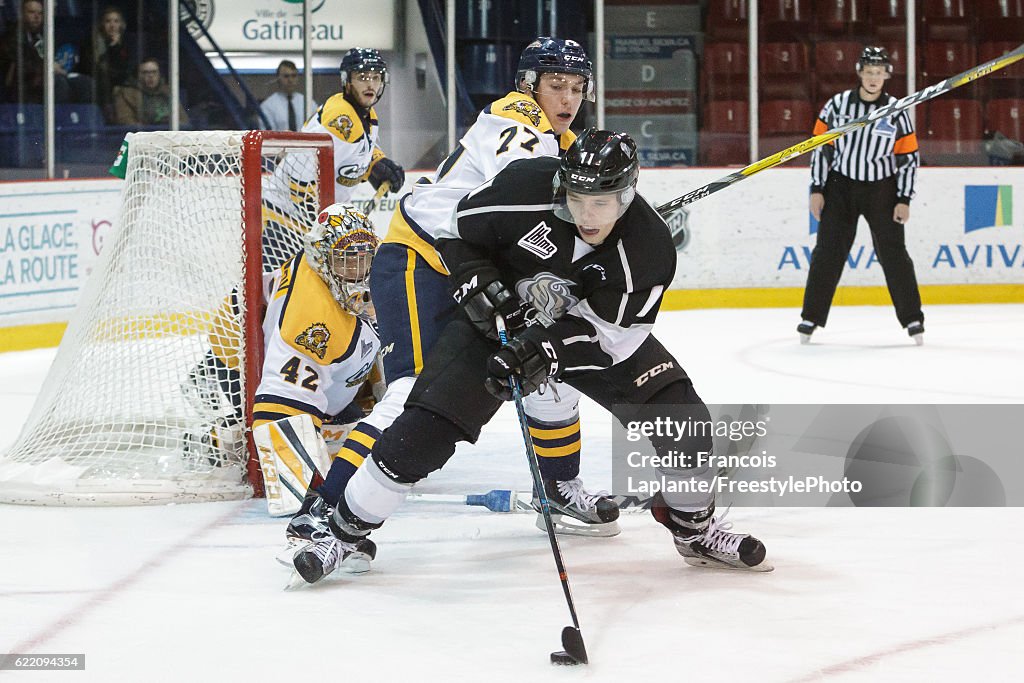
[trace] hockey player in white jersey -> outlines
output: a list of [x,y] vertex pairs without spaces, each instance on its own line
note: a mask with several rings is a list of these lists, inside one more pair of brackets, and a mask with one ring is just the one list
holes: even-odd
[[[348,202],[359,183],[369,182],[375,191],[386,185],[386,192],[397,193],[405,183],[405,173],[402,167],[387,156],[379,146],[379,120],[374,106],[381,98],[389,80],[387,64],[377,49],[352,48],[344,55],[339,68],[342,91],[330,97],[302,127],[302,133],[327,133],[333,141],[335,192],[335,202]],[[286,155],[275,170],[273,181],[264,183],[263,211],[265,226],[264,236],[265,252],[275,253],[273,241],[281,229],[303,233],[316,214],[317,199],[314,189],[318,173],[308,154],[292,154]]]
[[[389,424],[402,412],[407,396],[423,366],[423,360],[456,309],[449,289],[448,274],[433,246],[435,235],[448,228],[458,201],[516,159],[562,155],[576,138],[569,128],[585,99],[594,100],[594,85],[585,51],[574,41],[541,37],[523,49],[516,78],[517,90],[490,104],[431,177],[419,181],[399,204],[374,263],[370,284],[382,340],[382,355],[387,391],[372,413]],[[531,433],[540,460],[546,490],[560,533],[608,536],[618,534],[618,508],[606,494],[586,491],[578,475],[581,449],[577,390],[559,383],[554,391],[530,396],[527,404]],[[347,463],[336,459],[319,493],[332,505],[339,499],[353,471]],[[365,441],[367,456],[374,443]]]

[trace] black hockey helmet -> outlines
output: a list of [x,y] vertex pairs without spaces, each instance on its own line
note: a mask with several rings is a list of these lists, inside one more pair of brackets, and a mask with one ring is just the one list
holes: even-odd
[[381,86],[375,101],[379,101],[389,80],[387,64],[377,49],[356,47],[347,51],[341,61],[339,70],[341,83],[343,88],[348,85],[354,73],[374,72],[381,74]]
[[585,98],[589,101],[594,101],[595,95],[591,64],[583,47],[575,41],[542,36],[528,44],[521,54],[517,68],[515,85],[517,89],[524,80],[532,92],[543,73],[565,73],[579,75],[585,79],[584,88]]
[[887,51],[885,48],[878,46],[865,46],[855,66],[858,73],[865,67],[870,66],[885,66],[887,74],[891,74],[893,70],[893,66]]
[[639,161],[636,144],[628,134],[590,128],[583,132],[566,152],[562,159],[560,167],[553,180],[556,215],[564,220],[572,221],[572,217],[566,205],[566,192],[589,195],[617,195],[620,203],[619,217],[625,212],[634,197],[639,174]]

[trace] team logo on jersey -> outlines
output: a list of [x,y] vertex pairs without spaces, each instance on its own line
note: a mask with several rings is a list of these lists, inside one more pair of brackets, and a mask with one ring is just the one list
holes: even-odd
[[521,280],[516,284],[516,293],[521,300],[529,302],[539,311],[552,320],[562,317],[565,313],[579,303],[579,299],[571,293],[571,287],[576,283],[548,272],[540,272],[529,278]]
[[373,361],[365,364],[355,373],[346,379],[346,386],[350,388],[361,384],[368,378],[373,366]]
[[344,139],[348,141],[353,128],[353,122],[349,116],[344,114],[337,117],[328,123],[328,127],[337,130]]
[[535,126],[539,126],[541,121],[542,111],[538,104],[532,100],[524,99],[518,99],[502,107],[504,111],[514,111],[525,117]]
[[308,350],[319,358],[324,359],[331,334],[325,323],[314,323],[296,337],[295,342],[299,345]]
[[871,133],[883,137],[895,137],[896,133],[896,129],[890,118],[882,118],[875,123]]
[[551,230],[544,220],[537,225],[517,242],[519,246],[543,259],[549,259],[557,250],[555,244],[547,237]]
[[373,343],[369,341],[363,340],[361,343],[361,358],[363,358],[373,351]]

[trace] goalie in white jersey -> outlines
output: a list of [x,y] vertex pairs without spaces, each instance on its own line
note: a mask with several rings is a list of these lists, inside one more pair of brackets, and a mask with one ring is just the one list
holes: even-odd
[[[382,358],[387,391],[373,411],[389,424],[400,414],[427,355],[447,322],[457,313],[446,271],[434,246],[434,238],[449,226],[459,201],[514,160],[541,156],[560,157],[576,138],[569,128],[585,99],[595,99],[590,63],[583,48],[575,41],[540,37],[523,49],[516,77],[517,90],[488,105],[432,177],[420,180],[399,203],[374,263],[370,284],[382,341]],[[577,391],[567,385],[558,385],[556,392],[528,396],[527,411],[531,432],[559,532],[607,536],[618,534],[618,507],[606,494],[586,492],[578,476],[581,446]],[[331,506],[340,498],[351,472],[337,460],[320,491]]]

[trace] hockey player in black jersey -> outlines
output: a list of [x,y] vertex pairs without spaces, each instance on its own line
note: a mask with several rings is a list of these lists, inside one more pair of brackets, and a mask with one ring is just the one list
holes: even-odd
[[[473,442],[504,400],[512,399],[509,376],[517,375],[524,395],[545,390],[555,378],[574,387],[610,411],[621,422],[658,418],[710,420],[710,415],[679,363],[651,333],[663,293],[674,277],[676,258],[669,227],[647,202],[636,197],[638,162],[635,143],[626,135],[588,129],[563,157],[518,160],[460,201],[453,227],[435,243],[449,270],[454,296],[465,316],[450,322],[432,351],[406,403],[406,410],[376,442],[372,455],[352,477],[328,524],[342,544],[355,544],[381,525],[404,500],[412,485],[445,465],[459,440]],[[655,519],[671,531],[678,552],[692,565],[768,571],[763,543],[751,536],[729,532],[730,525],[715,517],[713,486],[705,494],[692,485],[691,492],[656,496],[652,508]],[[295,555],[296,570],[312,583],[333,569],[333,558],[311,549]],[[696,436],[678,442],[652,437],[656,451],[711,452],[711,436]],[[696,463],[691,467],[661,471],[666,479],[712,482],[715,472]],[[498,343],[494,319],[502,315],[513,338],[504,348]]]

